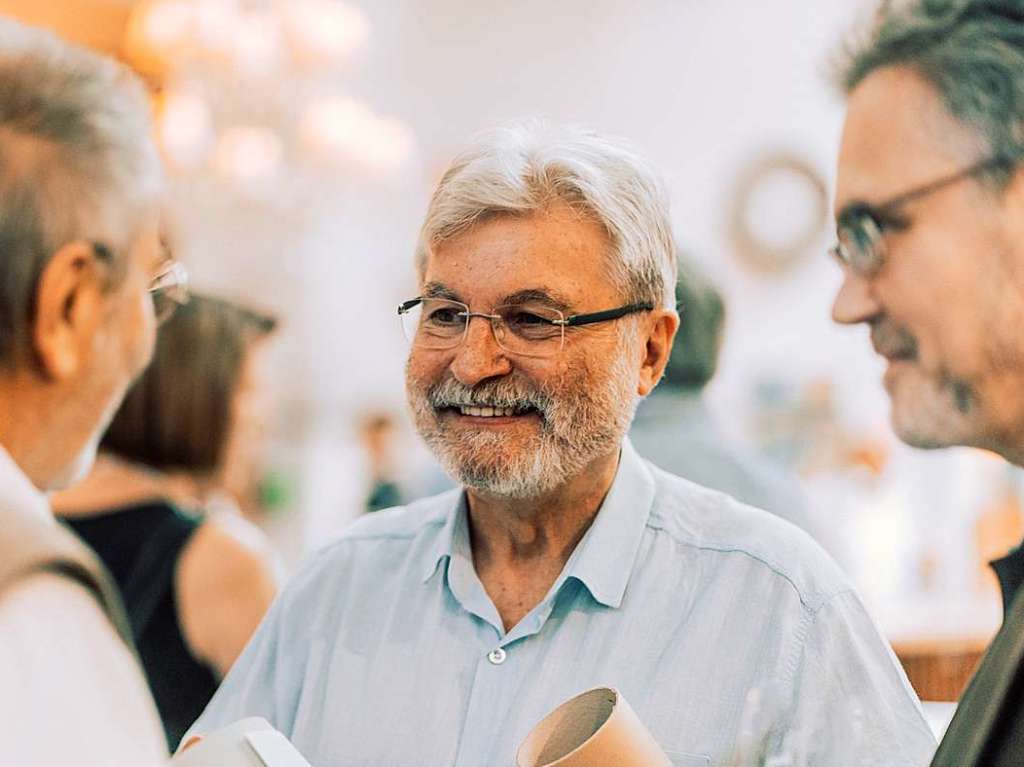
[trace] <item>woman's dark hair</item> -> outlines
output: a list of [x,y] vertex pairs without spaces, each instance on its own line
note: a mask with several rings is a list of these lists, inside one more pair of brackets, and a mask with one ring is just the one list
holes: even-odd
[[220,467],[231,426],[233,402],[250,344],[273,332],[278,322],[274,318],[220,299],[194,294],[160,329],[152,361],[149,367],[128,393],[102,441],[101,448],[128,460],[163,470],[180,470],[196,473],[213,472]]

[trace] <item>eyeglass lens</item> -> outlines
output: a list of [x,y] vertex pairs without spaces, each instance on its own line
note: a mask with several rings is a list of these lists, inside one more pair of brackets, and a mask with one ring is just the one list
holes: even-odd
[[153,278],[149,290],[152,299],[156,321],[159,325],[167,321],[178,307],[187,303],[189,299],[188,282],[188,273],[181,264],[172,261]]
[[863,276],[871,276],[881,268],[884,258],[884,240],[881,227],[869,212],[861,212],[852,216],[846,221],[840,224],[838,249],[841,260],[857,273]]
[[[561,350],[564,337],[563,325],[556,324],[564,319],[561,312],[544,306],[527,304],[518,304],[498,307],[484,317],[490,321],[497,344],[507,351],[525,356],[544,357],[556,354]],[[470,319],[478,314],[471,313],[465,304],[439,299],[426,299],[401,315],[405,336],[411,343],[422,348],[433,349],[453,348],[461,343],[467,331]]]

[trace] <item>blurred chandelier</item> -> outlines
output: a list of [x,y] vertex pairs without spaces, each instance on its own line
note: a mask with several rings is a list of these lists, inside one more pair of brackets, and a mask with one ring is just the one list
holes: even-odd
[[157,123],[161,145],[173,174],[194,190],[206,188],[216,196],[242,197],[290,208],[347,179],[389,176],[402,169],[413,153],[414,141],[410,128],[398,120],[378,115],[367,104],[344,94],[344,78],[352,62],[366,47],[372,30],[363,11],[335,0],[145,0],[133,9],[124,44],[124,57],[157,86]]

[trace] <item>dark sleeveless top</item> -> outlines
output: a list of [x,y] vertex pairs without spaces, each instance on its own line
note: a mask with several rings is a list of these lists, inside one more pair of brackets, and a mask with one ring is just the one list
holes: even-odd
[[166,733],[169,749],[173,752],[186,731],[199,716],[217,689],[218,680],[213,670],[193,656],[186,643],[178,617],[175,589],[175,576],[181,552],[203,521],[163,501],[155,501],[99,514],[63,520],[98,554],[112,575],[121,592],[136,645]]

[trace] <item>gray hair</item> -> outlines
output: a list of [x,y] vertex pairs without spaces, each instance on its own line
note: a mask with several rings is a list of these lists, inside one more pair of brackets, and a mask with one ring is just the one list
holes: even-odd
[[432,197],[417,248],[417,266],[422,277],[432,248],[495,215],[524,215],[538,211],[556,201],[564,202],[604,226],[612,244],[608,265],[611,276],[630,302],[650,301],[656,306],[673,307],[676,263],[667,200],[657,176],[628,144],[577,127],[555,126],[537,119],[510,124],[479,136],[475,143],[452,162]]
[[38,281],[52,255],[62,246],[76,240],[96,241],[112,252],[116,274],[123,269],[124,250],[138,235],[144,212],[152,206],[162,182],[160,162],[153,142],[148,98],[139,80],[119,63],[65,43],[49,33],[6,20],[0,21],[0,361],[8,365],[27,342]]
[[[1024,2],[1020,0],[913,0],[909,2],[883,2],[869,36],[849,52],[842,79],[848,93],[873,72],[887,66],[903,66],[913,69],[935,88],[949,113],[983,140],[992,155],[1015,161],[1022,156],[1024,121]],[[993,172],[992,178],[1005,185],[1011,176],[1010,164]]]

